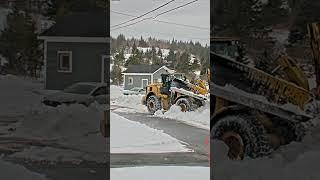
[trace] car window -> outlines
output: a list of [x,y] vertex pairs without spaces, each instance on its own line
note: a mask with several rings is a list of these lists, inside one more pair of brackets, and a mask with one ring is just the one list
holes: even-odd
[[101,87],[97,89],[93,94],[93,96],[106,95],[107,93],[107,88],[105,87]]
[[77,94],[89,94],[95,87],[95,86],[87,84],[75,84],[73,85],[72,85],[64,89],[63,92]]

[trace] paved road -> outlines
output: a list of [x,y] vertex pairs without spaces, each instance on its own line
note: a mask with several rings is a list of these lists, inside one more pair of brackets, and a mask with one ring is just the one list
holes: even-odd
[[191,126],[175,120],[156,117],[142,113],[134,113],[116,112],[117,114],[133,121],[136,121],[155,129],[159,129],[164,131],[164,133],[168,134],[173,137],[188,144],[188,148],[192,149],[196,152],[186,153],[169,153],[147,154],[111,154],[111,167],[127,166],[156,165],[189,165],[208,166],[208,145],[204,142],[209,136],[209,131]]
[[[208,157],[207,153],[208,148],[205,144],[205,139],[210,136],[208,131],[187,125],[178,121],[153,117],[149,115],[140,113],[117,113],[120,115],[131,120],[145,124],[149,127],[162,130],[166,133],[177,139],[187,143],[189,148],[194,150],[196,152],[184,153],[169,153],[147,154],[112,154],[110,159],[111,167],[139,166],[154,165],[172,165],[195,166],[208,166]],[[109,163],[99,164],[91,162],[84,162],[78,165],[65,163],[52,164],[48,162],[28,162],[21,159],[12,159],[5,156],[4,159],[24,166],[30,170],[45,175],[52,180],[66,180],[66,176],[68,180],[106,180],[109,176]],[[15,151],[20,151],[27,147],[34,146],[57,146],[49,142],[37,142],[20,139],[0,137],[0,154],[4,153],[9,154],[13,153]],[[18,118],[0,117],[0,133],[7,134],[11,133],[10,129],[14,128]]]
[[99,164],[92,162],[83,162],[80,164],[63,163],[53,164],[46,162],[27,162],[20,159],[4,158],[4,159],[14,163],[19,164],[25,167],[31,171],[34,172],[44,175],[49,179],[52,180],[109,180],[109,164],[107,163],[103,164]]

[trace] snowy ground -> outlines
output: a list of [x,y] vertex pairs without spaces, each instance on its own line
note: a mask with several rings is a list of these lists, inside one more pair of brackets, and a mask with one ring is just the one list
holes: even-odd
[[160,111],[160,110],[155,113],[154,116],[159,117],[173,119],[177,120],[196,127],[205,129],[209,130],[210,128],[210,104],[208,101],[205,106],[190,112],[181,112],[181,108],[178,106],[172,106],[168,111],[164,112]]
[[111,113],[111,124],[112,124],[110,140],[110,149],[111,153],[156,153],[179,152],[190,152],[191,150],[185,147],[182,142],[166,134],[159,130],[153,129],[145,125],[141,124],[137,122],[131,121],[114,113]]
[[39,82],[10,75],[0,76],[0,100],[1,98],[0,107],[1,111],[0,112],[0,116],[16,116],[26,114],[24,113],[33,109],[37,109],[42,106],[41,103],[41,99],[42,97],[32,92],[36,90],[43,89],[43,84]]
[[0,165],[1,173],[0,178],[6,180],[45,180],[47,179],[42,175],[35,173],[31,172],[24,167],[19,165],[11,164],[13,163],[6,162],[0,159]]
[[136,180],[151,180],[149,179],[156,180],[196,180],[194,179],[203,180],[209,180],[210,178],[210,169],[207,167],[190,167],[168,166],[156,166],[154,167],[151,166],[147,167],[143,167],[121,168],[112,168],[111,170],[110,179],[113,180],[123,180],[127,179]]
[[[180,107],[172,106],[169,111],[164,112],[160,111],[156,112],[154,116],[159,117],[177,120],[195,127],[206,129],[210,129],[210,102],[208,101],[205,106],[198,109],[192,112],[181,112]],[[110,88],[111,95],[110,100],[111,98],[111,106],[114,106],[113,112],[125,112],[132,113],[136,112],[143,113],[148,113],[146,106],[142,105],[142,99],[143,95],[123,95],[123,88],[118,86],[113,86],[113,84]]]
[[[43,91],[43,84],[39,81],[9,75],[5,76],[0,76],[0,87],[1,91],[0,96],[0,116],[1,120],[6,120],[9,118],[18,122],[9,126],[15,130],[2,136],[4,138],[22,138],[43,143],[48,146],[31,146],[26,148],[22,151],[11,155],[11,157],[17,157],[32,160],[46,160],[54,162],[70,161],[74,163],[78,163],[84,160],[100,162],[106,162],[107,142],[101,135],[99,131],[99,127],[100,121],[103,117],[104,106],[93,104],[89,107],[85,107],[81,105],[73,105],[67,106],[63,105],[56,108],[45,106],[41,103],[42,95],[50,92]],[[9,129],[4,127],[0,129],[3,131]]]
[[119,106],[123,108],[118,108],[115,112],[119,111],[120,112],[134,112],[147,113],[147,110],[145,106],[143,105],[142,104],[142,99],[143,95],[123,95],[123,88],[119,86],[111,85],[110,88],[110,102],[111,106]]
[[294,142],[281,148],[272,154],[272,156],[258,159],[246,159],[242,161],[230,161],[226,159],[227,148],[220,142],[216,142],[210,147],[213,147],[211,156],[214,162],[212,174],[214,179],[235,180],[239,179],[258,180],[268,180],[272,179],[277,180],[302,180],[300,179],[317,180],[320,178],[320,173],[318,166],[320,159],[320,132],[319,119],[315,119],[313,123],[317,125],[307,134],[302,142]]

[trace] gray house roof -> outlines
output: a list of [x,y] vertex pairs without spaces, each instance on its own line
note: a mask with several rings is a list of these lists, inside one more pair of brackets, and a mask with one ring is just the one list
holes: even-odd
[[160,65],[131,65],[122,73],[149,73],[151,74],[155,72],[162,67],[164,66]]
[[67,37],[65,36],[72,37],[109,37],[109,32],[108,34],[109,29],[108,26],[109,22],[108,15],[106,11],[100,11],[102,10],[98,11],[80,12],[71,13],[59,19],[57,19],[56,24],[41,34],[40,36],[54,36]]

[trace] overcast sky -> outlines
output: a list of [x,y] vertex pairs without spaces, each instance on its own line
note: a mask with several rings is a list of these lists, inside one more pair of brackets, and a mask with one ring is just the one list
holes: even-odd
[[[133,18],[128,16],[117,14],[112,11],[114,11],[135,16],[141,15],[171,0],[119,0],[117,1],[111,0],[111,21],[110,25],[111,27],[111,36],[115,37],[122,33],[127,37],[136,37],[140,38],[142,35],[144,38],[152,36],[158,39],[171,40],[174,38],[178,40],[189,41],[198,41],[204,44],[209,44],[210,32],[210,0],[199,0],[196,2],[158,17],[157,20],[166,21],[172,23],[176,23],[200,27],[201,29],[186,27],[170,24],[163,23],[151,20],[146,20],[136,24],[121,29],[113,30],[112,26],[126,21]],[[175,1],[162,8],[135,21],[130,22],[128,24],[133,23],[145,18],[152,17],[160,13],[192,1],[193,0],[175,0]],[[126,23],[120,26],[127,25]]]

